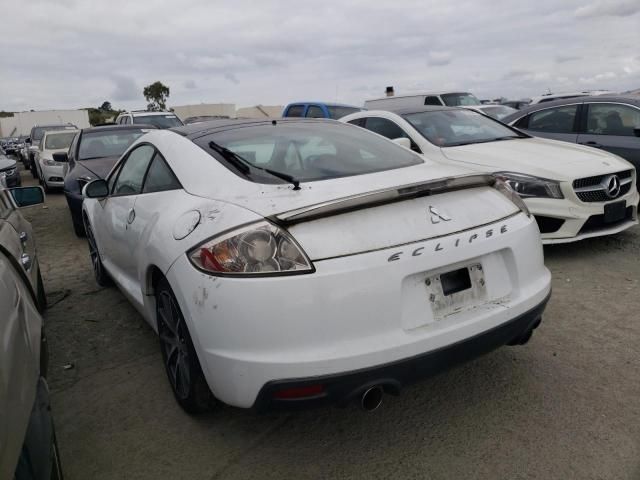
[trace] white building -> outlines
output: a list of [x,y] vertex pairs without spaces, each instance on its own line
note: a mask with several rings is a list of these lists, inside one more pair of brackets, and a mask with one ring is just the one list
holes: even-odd
[[256,106],[240,108],[236,111],[236,116],[239,118],[278,118],[282,116],[282,112],[285,107],[278,105],[273,106],[261,105],[256,105]]
[[29,135],[32,127],[36,125],[59,124],[71,123],[79,128],[86,128],[90,127],[88,110],[48,110],[50,111],[16,112],[13,117],[8,117],[0,118],[0,137],[4,137],[25,135]]
[[202,104],[172,106],[171,108],[176,115],[182,120],[184,120],[189,117],[198,116],[226,116],[233,119],[236,115],[236,108],[235,104],[222,103],[216,104]]

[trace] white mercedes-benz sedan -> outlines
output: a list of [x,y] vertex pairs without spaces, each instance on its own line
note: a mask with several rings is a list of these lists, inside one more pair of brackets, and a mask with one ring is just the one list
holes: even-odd
[[84,187],[83,214],[95,277],[101,286],[113,280],[159,335],[166,371],[178,403],[190,413],[207,409],[215,399],[234,406],[265,410],[324,404],[344,404],[356,399],[366,410],[378,407],[384,392],[397,394],[404,385],[505,344],[524,344],[538,325],[550,293],[550,272],[545,268],[537,225],[518,196],[503,181],[453,166],[434,163],[364,129],[328,120],[290,119],[265,121],[221,120],[146,133],[127,150],[106,179],[95,180]]
[[463,108],[426,106],[392,111],[363,111],[343,117],[340,121],[361,126],[397,142],[436,161],[465,167],[479,172],[499,175],[521,196],[538,223],[543,243],[568,243],[591,237],[618,233],[638,224],[637,206],[640,199],[636,186],[636,171],[632,164],[613,154],[593,148],[533,137],[479,113]]

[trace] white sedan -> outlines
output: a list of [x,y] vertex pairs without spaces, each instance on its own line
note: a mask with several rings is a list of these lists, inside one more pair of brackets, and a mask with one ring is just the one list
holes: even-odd
[[340,121],[360,126],[393,140],[433,160],[450,165],[463,166],[479,172],[499,175],[521,196],[538,223],[543,243],[567,243],[591,237],[618,233],[637,224],[637,206],[640,199],[636,187],[636,172],[632,164],[616,155],[588,147],[532,137],[476,112],[464,108],[426,107],[389,111],[365,111],[343,117]]
[[47,192],[53,188],[62,188],[64,185],[64,170],[67,165],[66,163],[55,161],[53,155],[60,152],[67,152],[74,138],[80,130],[57,130],[45,131],[42,139],[36,151],[34,159],[36,163],[37,175],[41,184]]
[[95,276],[100,285],[113,280],[159,335],[165,367],[177,401],[190,413],[210,408],[214,398],[234,406],[264,410],[330,403],[342,404],[355,399],[366,409],[378,408],[384,392],[397,394],[404,385],[505,344],[524,344],[538,324],[550,293],[550,273],[545,267],[537,228],[522,202],[504,182],[454,166],[436,164],[363,129],[327,120],[290,119],[274,121],[222,120],[146,133],[128,149],[106,179],[95,180],[84,187],[83,214]]

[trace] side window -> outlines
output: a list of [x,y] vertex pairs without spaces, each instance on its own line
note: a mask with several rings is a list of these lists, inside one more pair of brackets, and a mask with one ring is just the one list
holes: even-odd
[[304,105],[293,105],[288,108],[286,115],[286,117],[302,117],[303,115],[304,109]]
[[325,118],[324,112],[323,112],[321,108],[315,105],[310,105],[307,110],[306,115],[306,117],[315,118]]
[[634,136],[634,129],[640,127],[640,110],[629,106],[617,104],[594,103],[588,105],[587,124],[586,133],[593,134],[624,136]]
[[144,177],[155,151],[153,147],[149,145],[142,145],[131,151],[120,170],[112,192],[115,196],[124,195],[133,195],[141,193]]
[[404,137],[408,138],[407,134],[396,124],[388,119],[372,117],[368,117],[366,120],[365,127],[369,130],[379,134],[387,138],[392,139],[400,138]]
[[525,129],[528,128],[529,118],[529,116],[528,115],[523,117],[516,122],[515,122],[514,126],[517,128]]
[[178,189],[182,187],[178,181],[162,156],[156,152],[144,182],[143,193],[148,193]]
[[129,116],[125,116],[123,119],[123,124],[130,124],[131,122],[131,120]]
[[571,105],[547,109],[533,113],[529,116],[528,127],[529,130],[536,131],[554,133],[572,133],[574,130],[574,123],[578,105]]
[[362,127],[364,127],[365,123],[365,119],[363,118],[357,118],[359,119],[355,119],[348,122],[347,123]]
[[424,101],[424,105],[438,105],[438,106],[442,105],[442,103],[438,97],[434,96],[427,96]]

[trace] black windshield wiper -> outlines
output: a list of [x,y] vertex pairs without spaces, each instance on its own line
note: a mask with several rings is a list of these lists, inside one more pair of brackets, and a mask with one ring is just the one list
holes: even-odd
[[271,175],[290,183],[294,186],[293,190],[300,190],[300,182],[291,175],[266,168],[257,166],[248,161],[241,156],[231,150],[212,141],[209,142],[209,147],[223,156],[226,160],[230,162],[239,170],[246,175],[249,174],[252,168],[269,173]]

